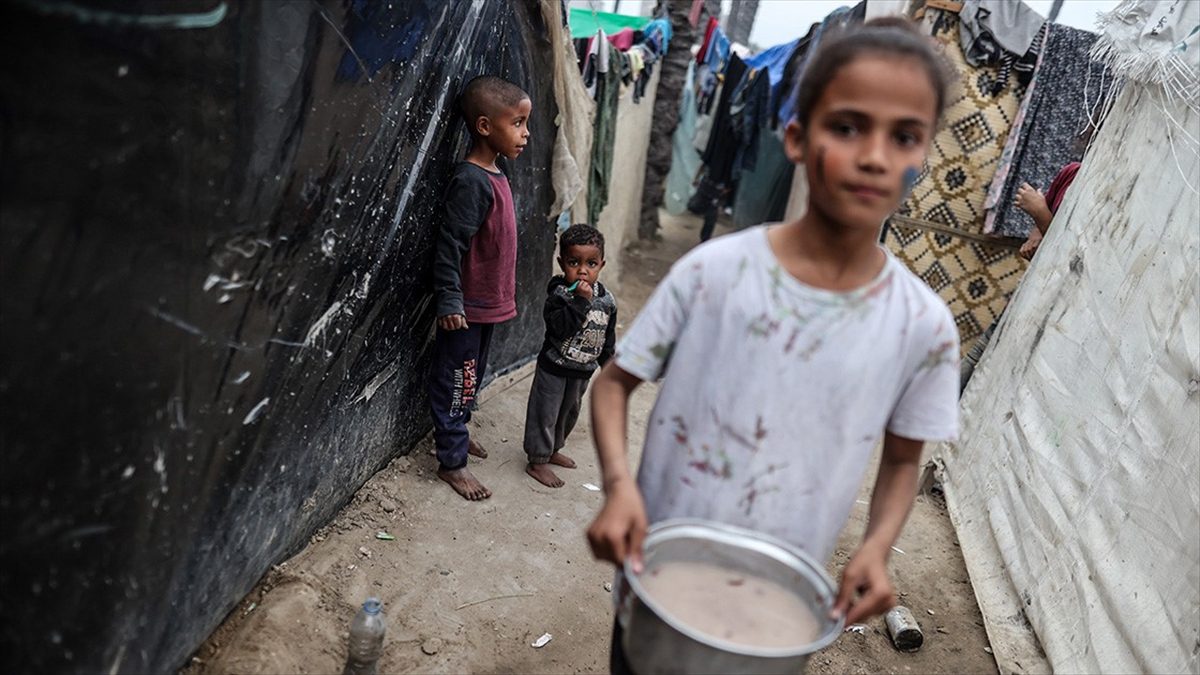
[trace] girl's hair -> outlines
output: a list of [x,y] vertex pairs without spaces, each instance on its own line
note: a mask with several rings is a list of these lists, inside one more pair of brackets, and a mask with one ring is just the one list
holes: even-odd
[[945,60],[935,51],[928,38],[917,31],[909,20],[898,17],[881,17],[857,26],[849,27],[824,38],[809,62],[799,82],[795,117],[806,129],[812,111],[821,95],[840,69],[865,55],[882,55],[912,58],[918,61],[924,68],[936,95],[936,119],[940,119],[945,107],[952,76],[952,72]]

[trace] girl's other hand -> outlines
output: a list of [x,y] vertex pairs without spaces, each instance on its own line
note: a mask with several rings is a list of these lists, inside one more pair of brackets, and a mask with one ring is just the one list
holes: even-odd
[[608,561],[619,567],[629,558],[634,573],[642,572],[642,544],[648,525],[643,499],[634,481],[627,477],[615,483],[610,487],[604,506],[587,531],[587,537],[593,554],[597,559]]

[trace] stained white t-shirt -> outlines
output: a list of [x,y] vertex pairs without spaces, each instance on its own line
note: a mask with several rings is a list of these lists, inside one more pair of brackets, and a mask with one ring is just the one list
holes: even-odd
[[757,530],[786,540],[825,562],[852,507],[871,454],[886,429],[905,438],[927,441],[954,439],[958,427],[959,345],[953,317],[941,298],[888,253],[882,273],[862,288],[837,293],[805,285],[783,270],[768,243],[767,227],[757,227],[701,245],[676,262],[617,346],[616,363],[642,380],[664,379],[651,415],[638,479],[651,523],[674,517],[703,518]]

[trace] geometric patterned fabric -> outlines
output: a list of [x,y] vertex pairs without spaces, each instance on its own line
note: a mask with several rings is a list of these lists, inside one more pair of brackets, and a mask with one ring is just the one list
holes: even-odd
[[973,237],[966,237],[916,226],[899,225],[894,218],[888,225],[884,245],[904,264],[927,283],[946,303],[952,312],[960,337],[961,356],[965,355],[981,333],[999,317],[1023,275],[1027,263],[1017,255],[1017,248],[1000,243],[993,244]]
[[[943,119],[931,145],[928,158],[908,200],[896,212],[905,219],[891,219],[884,242],[887,248],[936,291],[951,309],[958,329],[963,356],[981,333],[997,319],[1020,281],[1026,265],[1012,245],[988,243],[982,235],[985,220],[984,203],[1025,89],[1014,75],[999,93],[993,93],[993,86],[1001,77],[999,65],[972,67],[965,62],[959,36],[959,16],[953,13],[927,7],[923,28],[928,31],[957,75]],[[937,225],[923,228],[922,221]]]
[[965,62],[959,36],[959,18],[957,14],[930,8],[926,14],[924,28],[930,31],[944,56],[959,78],[953,85],[941,126],[934,137],[927,160],[909,198],[897,213],[918,220],[932,221],[950,229],[982,234],[985,219],[984,203],[1025,89],[1015,77],[1009,77],[1007,86],[998,93],[993,93],[993,86],[1001,77],[1001,65],[972,67]]

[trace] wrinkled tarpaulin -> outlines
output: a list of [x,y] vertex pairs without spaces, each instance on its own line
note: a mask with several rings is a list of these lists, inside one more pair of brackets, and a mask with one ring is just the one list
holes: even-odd
[[[1133,29],[1147,29],[1166,16],[1175,37],[1156,50],[1133,41],[1106,54],[1107,64],[1126,80],[1051,228],[962,399],[963,427],[958,444],[938,447],[934,454],[944,465],[950,511],[1001,672],[1197,672],[1200,637],[1200,259],[1200,195],[1200,155],[1193,134],[1200,124],[1196,101],[1175,93],[1195,86],[1200,64],[1195,43],[1175,51],[1183,36],[1196,36],[1200,7],[1189,2],[1171,19],[1168,4],[1130,3],[1115,14],[1133,17]],[[1184,55],[1193,79],[1165,83],[1154,76],[1173,77],[1169,68],[1145,67],[1155,52],[1166,61]]]
[[431,324],[429,264],[446,175],[465,150],[463,127],[451,108],[466,78],[482,72],[501,73],[524,86],[533,97],[532,142],[527,155],[509,165],[519,224],[518,300],[523,315],[497,332],[492,358],[500,369],[532,356],[542,339],[541,303],[553,245],[549,177],[556,111],[548,74],[554,65],[545,26],[534,2],[225,2],[191,0],[137,14],[94,10],[82,3],[7,3],[0,42],[3,164],[0,168],[0,399],[5,466],[0,475],[0,607],[4,672],[166,672],[176,669],[271,565],[300,547],[376,469],[417,441],[430,427],[423,386]]

